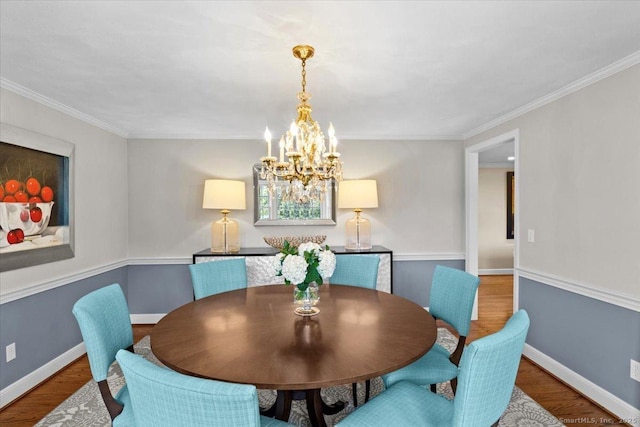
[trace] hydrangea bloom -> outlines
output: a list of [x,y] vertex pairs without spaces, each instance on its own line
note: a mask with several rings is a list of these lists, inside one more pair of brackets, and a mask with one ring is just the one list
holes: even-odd
[[308,242],[302,244],[296,248],[285,241],[283,248],[280,253],[276,254],[272,260],[271,265],[275,275],[284,277],[286,285],[296,285],[300,291],[305,291],[311,283],[315,282],[318,286],[322,285],[324,279],[329,277],[333,274],[336,264],[336,256],[330,251],[328,246],[323,247],[316,243]]
[[294,284],[299,284],[304,282],[307,274],[307,269],[308,265],[303,256],[295,255],[289,255],[284,258],[282,265],[282,274],[286,280]]
[[323,278],[327,278],[333,275],[336,265],[336,258],[334,253],[330,251],[326,250],[319,253],[319,260],[318,271]]
[[320,245],[316,243],[310,242],[306,242],[301,244],[300,244],[298,248],[298,255],[303,256],[305,252],[312,252],[316,254],[317,255],[322,249]]

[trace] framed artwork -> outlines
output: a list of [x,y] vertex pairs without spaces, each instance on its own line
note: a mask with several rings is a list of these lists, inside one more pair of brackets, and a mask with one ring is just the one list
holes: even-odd
[[335,182],[331,181],[331,188],[322,201],[311,201],[307,203],[297,203],[283,200],[282,193],[284,182],[276,183],[276,190],[273,195],[269,191],[267,181],[260,179],[261,164],[256,164],[253,168],[254,196],[254,222],[255,226],[268,225],[335,225],[336,205],[336,187]]
[[513,171],[507,173],[507,187],[506,192],[507,204],[506,202],[507,208],[506,217],[507,229],[506,231],[507,239],[514,239],[514,228],[515,206],[515,176]]
[[73,190],[73,164],[74,144],[3,123],[0,126],[0,218],[0,271],[7,271],[74,257]]

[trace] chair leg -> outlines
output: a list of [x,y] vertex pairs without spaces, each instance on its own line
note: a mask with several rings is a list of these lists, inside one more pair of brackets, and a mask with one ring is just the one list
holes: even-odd
[[431,384],[430,387],[431,392],[436,393],[437,393],[436,386],[436,384]]
[[368,378],[365,383],[365,403],[367,403],[369,399],[370,395],[370,381]]
[[352,383],[352,391],[354,407],[356,407],[358,406],[357,399],[357,383]]
[[450,382],[451,387],[454,395],[454,397],[457,389],[457,378],[453,378]]

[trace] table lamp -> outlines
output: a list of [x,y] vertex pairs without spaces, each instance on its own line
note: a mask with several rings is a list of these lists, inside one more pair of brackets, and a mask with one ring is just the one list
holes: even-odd
[[346,222],[346,241],[345,248],[348,250],[366,250],[372,248],[371,241],[371,226],[369,220],[361,217],[361,212],[363,208],[378,208],[377,185],[375,180],[344,180],[339,183],[338,196],[338,208],[353,208],[356,216]]
[[203,209],[221,209],[222,217],[221,219],[212,223],[211,230],[211,252],[218,253],[227,253],[238,252],[240,248],[239,241],[239,230],[238,223],[227,217],[231,209],[246,209],[245,183],[242,181],[222,180],[213,179],[205,181],[203,200]]

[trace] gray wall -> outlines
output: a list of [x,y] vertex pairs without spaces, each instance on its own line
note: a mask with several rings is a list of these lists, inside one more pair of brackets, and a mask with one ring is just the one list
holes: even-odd
[[[640,119],[640,64],[628,68],[466,140],[467,147],[518,128],[520,141],[518,179],[520,202],[518,236],[519,264],[515,266],[516,276],[529,273],[573,290],[562,293],[549,286],[536,286],[521,277],[519,305],[534,312],[528,344],[624,401],[639,407],[638,383],[629,378],[630,357],[640,361],[640,337],[637,326],[640,314],[618,303],[622,300],[631,307],[640,307],[640,227],[637,222],[640,217]],[[527,243],[527,229],[535,229],[535,243]],[[581,292],[588,293],[592,298],[582,297]]]
[[128,255],[127,140],[36,102],[2,88],[0,92],[0,121],[7,124],[68,142],[74,145],[74,178],[72,185],[74,192],[74,211],[72,217],[75,239],[75,256],[70,259],[0,273],[0,296],[38,286],[45,282],[64,278],[127,260]]
[[[210,224],[221,217],[219,211],[202,209],[202,198],[205,180],[213,177],[245,181],[247,201],[246,210],[233,211],[230,216],[239,223],[241,247],[258,247],[264,245],[263,237],[296,234],[325,234],[329,246],[345,245],[345,222],[354,215],[352,209],[337,209],[337,224],[332,226],[253,226],[252,167],[263,153],[263,143],[249,140],[221,141],[203,140],[128,140],[129,180],[129,257],[145,259],[183,257],[211,245]],[[462,141],[340,141],[345,179],[369,178],[378,180],[379,207],[362,212],[371,222],[373,244],[389,247],[396,254],[464,254],[464,157]]]

